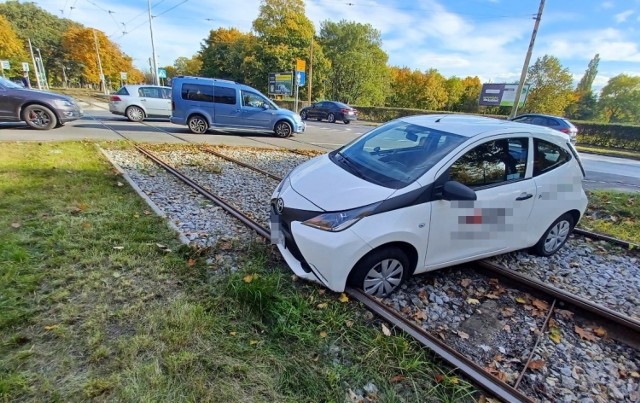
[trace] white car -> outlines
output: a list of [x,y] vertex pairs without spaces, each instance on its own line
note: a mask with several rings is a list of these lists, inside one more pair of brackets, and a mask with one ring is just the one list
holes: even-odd
[[563,134],[548,128],[474,116],[456,115],[429,115],[402,118],[383,125],[332,152],[315,158],[294,169],[276,188],[271,201],[271,236],[289,266],[297,276],[323,284],[331,290],[341,292],[350,284],[373,296],[387,296],[411,275],[525,248],[544,256],[552,255],[562,247],[586,209],[587,198],[582,186],[584,171],[576,151]]
[[158,86],[152,85],[125,85],[109,97],[109,109],[112,114],[127,116],[128,120],[137,122],[141,121],[145,118],[169,118],[171,115],[171,87]]

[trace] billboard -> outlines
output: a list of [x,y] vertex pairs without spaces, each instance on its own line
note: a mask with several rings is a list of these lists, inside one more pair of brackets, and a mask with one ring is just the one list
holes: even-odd
[[269,73],[268,88],[268,95],[285,95],[292,96],[293,80],[293,72],[284,72],[282,73]]
[[[491,83],[489,84],[483,84],[480,96],[479,105],[488,106],[513,106],[515,101],[515,95],[517,90],[518,84],[503,84]],[[526,100],[529,90],[530,84],[525,84],[522,89],[522,90],[519,102],[519,108],[525,105]]]

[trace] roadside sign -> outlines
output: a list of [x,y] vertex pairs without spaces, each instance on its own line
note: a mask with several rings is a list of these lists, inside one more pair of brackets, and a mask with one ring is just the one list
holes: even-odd
[[281,73],[269,73],[268,82],[268,93],[271,95],[292,95],[293,81],[293,76],[292,72],[283,72]]
[[0,62],[2,69],[8,70],[9,68],[10,70],[10,62],[7,60],[1,60]]
[[166,68],[158,68],[158,78],[167,78]]
[[302,86],[304,86],[306,82],[306,75],[304,71],[297,71],[296,74],[296,81],[297,85]]
[[120,72],[120,76],[121,80],[126,80],[127,78],[127,73],[125,72]]
[[306,63],[305,60],[299,59],[297,59],[296,62],[296,71],[300,71],[304,72],[306,67]]
[[[517,90],[518,84],[507,84],[489,83],[483,85],[480,96],[479,105],[490,106],[513,106],[515,101],[515,95]],[[522,89],[521,96],[519,102],[520,107],[524,106],[528,93],[530,85],[529,84],[525,84]]]
[[22,62],[22,68],[23,72],[27,72],[31,71],[29,69],[29,63],[25,62]]

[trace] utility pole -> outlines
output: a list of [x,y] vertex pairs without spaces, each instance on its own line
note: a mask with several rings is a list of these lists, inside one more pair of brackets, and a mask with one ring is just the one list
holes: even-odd
[[311,105],[312,99],[312,87],[313,67],[313,43],[314,39],[312,36],[311,40],[310,53],[309,74],[308,99],[309,105]]
[[94,36],[94,40],[97,57],[98,64],[100,77],[101,89],[105,95],[106,93],[106,84],[104,78],[100,56],[97,35],[95,29],[93,30]]
[[28,39],[28,42],[31,56],[35,71],[36,79],[38,87],[38,89],[42,89],[37,65],[35,59],[32,46],[30,39]]
[[148,0],[148,9],[149,23],[151,40],[152,50],[153,66],[153,70],[152,74],[154,81],[155,85],[159,85],[159,81],[158,74],[156,57],[152,25],[151,4],[151,0]]
[[521,93],[523,88],[526,77],[531,56],[536,36],[541,19],[544,6],[545,0],[540,0],[539,10],[535,18],[535,22],[529,46],[525,59],[521,73],[521,75],[517,90],[515,96],[514,104],[509,118],[511,119],[516,116],[520,100]]

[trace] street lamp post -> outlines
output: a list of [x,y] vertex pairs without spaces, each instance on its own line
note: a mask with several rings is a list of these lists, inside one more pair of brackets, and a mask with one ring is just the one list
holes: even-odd
[[148,7],[149,23],[151,40],[152,50],[152,66],[153,70],[152,74],[154,81],[155,85],[159,85],[159,81],[158,74],[157,65],[154,42],[152,25],[151,4],[151,0],[148,0]]

